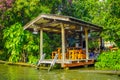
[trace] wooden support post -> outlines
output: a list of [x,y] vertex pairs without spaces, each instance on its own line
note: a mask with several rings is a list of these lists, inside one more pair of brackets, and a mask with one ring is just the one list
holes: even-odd
[[64,67],[65,55],[65,31],[64,26],[65,25],[61,24],[61,33],[62,45],[62,67]]
[[42,58],[43,50],[43,31],[44,30],[40,29],[40,58]]
[[85,28],[85,36],[86,48],[86,60],[87,58],[86,62],[88,62],[89,57],[88,46],[88,28]]
[[99,42],[98,40],[99,44],[99,48],[98,53],[100,53],[101,43],[101,38],[99,36]]

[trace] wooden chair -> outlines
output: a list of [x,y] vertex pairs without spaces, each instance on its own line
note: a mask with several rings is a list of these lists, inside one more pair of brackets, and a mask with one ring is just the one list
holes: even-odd
[[52,59],[54,59],[54,58],[57,53],[57,51],[53,51],[52,54]]

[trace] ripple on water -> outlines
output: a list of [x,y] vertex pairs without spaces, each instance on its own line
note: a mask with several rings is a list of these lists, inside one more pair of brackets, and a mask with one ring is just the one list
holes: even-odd
[[[93,72],[85,71],[82,69],[78,69],[66,70],[68,71],[64,70],[53,70],[49,72],[46,71],[48,70],[37,70],[34,68],[27,67],[15,66],[0,64],[0,80],[120,80],[120,77],[116,75],[114,75],[100,74]],[[88,68],[87,70],[89,70]]]

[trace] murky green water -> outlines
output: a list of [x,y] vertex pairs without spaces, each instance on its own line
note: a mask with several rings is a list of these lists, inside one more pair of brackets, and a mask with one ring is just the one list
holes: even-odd
[[67,70],[68,71],[64,70],[54,70],[50,72],[47,72],[47,70],[37,70],[34,68],[26,67],[16,66],[12,66],[8,65],[0,64],[0,80],[120,80],[120,77],[116,75],[110,75],[100,74],[88,72],[82,72],[85,70],[81,69],[77,69]]

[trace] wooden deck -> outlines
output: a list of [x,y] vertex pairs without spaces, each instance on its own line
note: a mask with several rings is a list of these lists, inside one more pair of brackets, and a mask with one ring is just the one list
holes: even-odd
[[94,60],[87,60],[89,61],[83,60],[79,60],[81,61],[72,61],[72,63],[70,64],[66,64],[65,62],[64,67],[73,67],[82,66],[94,64]]
[[[75,67],[89,65],[94,64],[94,59],[90,59],[86,60],[87,59],[81,59],[71,60],[67,59],[64,61],[64,65],[62,67],[62,63],[63,63],[61,59],[58,59],[56,62],[56,64],[61,64],[61,67],[65,68],[66,67]],[[46,63],[53,60],[54,59],[46,59],[42,62]]]

